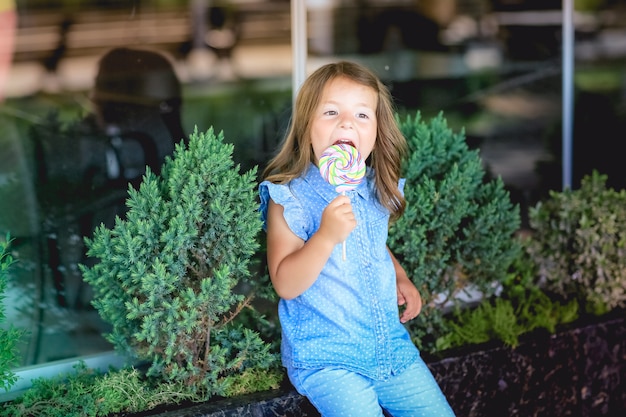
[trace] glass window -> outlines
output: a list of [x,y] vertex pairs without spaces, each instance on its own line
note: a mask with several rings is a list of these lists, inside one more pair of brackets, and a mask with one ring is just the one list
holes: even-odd
[[91,304],[92,296],[89,286],[83,282],[78,264],[90,264],[84,241],[101,222],[111,227],[116,216],[124,216],[127,185],[137,186],[147,166],[158,173],[165,158],[173,153],[175,145],[195,129],[224,131],[226,140],[235,144],[235,160],[246,170],[261,164],[274,149],[289,116],[291,97],[290,3],[283,1],[236,2],[199,0],[182,1],[96,2],[1,2],[3,16],[2,59],[3,74],[0,134],[0,233],[9,232],[14,239],[12,247],[16,260],[6,297],[7,323],[28,330],[20,347],[20,367],[42,364],[111,351],[111,345],[101,336],[108,328]]
[[469,145],[478,149],[490,175],[502,177],[514,200],[522,205],[522,212],[553,190],[562,190],[563,98],[563,5],[572,7],[574,75],[570,85],[573,91],[572,152],[572,188],[578,188],[582,177],[595,169],[609,176],[607,185],[619,188],[625,187],[618,154],[625,118],[626,80],[624,76],[626,49],[626,2],[622,0],[431,0],[356,0],[350,1],[308,0],[309,67],[340,58],[359,60],[375,70],[390,87],[400,112],[411,114],[419,110],[426,119],[440,112],[444,113],[450,127],[456,130],[464,129]]

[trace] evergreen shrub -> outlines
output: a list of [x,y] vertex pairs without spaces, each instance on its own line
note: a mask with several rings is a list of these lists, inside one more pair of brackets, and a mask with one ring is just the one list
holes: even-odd
[[428,344],[428,339],[441,330],[444,306],[451,308],[462,303],[469,293],[481,292],[487,298],[498,288],[498,283],[506,279],[508,268],[521,251],[519,241],[513,238],[521,223],[518,205],[513,204],[501,178],[488,178],[477,150],[469,149],[463,132],[453,132],[448,126],[442,112],[426,123],[419,112],[413,117],[407,116],[398,123],[408,142],[409,152],[403,167],[403,176],[406,180],[404,190],[407,206],[404,215],[390,227],[389,245],[420,291],[424,304],[424,312],[409,324],[416,343],[423,348]]
[[606,187],[607,177],[595,171],[582,179],[580,190],[567,189],[561,192],[551,191],[550,197],[540,202],[529,210],[529,223],[532,229],[532,234],[527,245],[529,255],[538,268],[538,284],[549,291],[566,299],[577,299],[589,313],[602,314],[614,309],[626,307],[626,190],[617,191]]
[[[17,376],[11,370],[18,362],[17,344],[23,332],[9,324],[8,329],[0,328],[0,387],[7,391],[17,382]],[[8,249],[11,241],[10,235],[7,234],[4,240],[0,239],[0,325],[6,320],[4,301],[9,275],[9,269],[14,262],[13,258],[10,254]]]
[[[196,128],[187,145],[178,144],[174,156],[164,163],[160,178],[148,169],[137,191],[129,186],[128,211],[125,220],[118,218],[112,230],[100,225],[92,239],[86,239],[88,255],[99,260],[93,267],[81,266],[84,278],[94,289],[94,305],[103,319],[112,325],[112,331],[105,336],[121,353],[149,364],[146,375],[168,383],[183,383],[193,394],[204,394],[205,398],[237,392],[236,387],[246,386],[250,392],[276,387],[282,378],[277,355],[255,330],[245,326],[237,318],[242,311],[252,308],[251,302],[254,297],[254,283],[250,278],[250,260],[259,247],[258,238],[261,228],[256,199],[256,167],[242,174],[232,160],[233,145],[224,142],[223,133],[215,134],[212,128],[200,134]],[[243,283],[248,290],[240,292]]]

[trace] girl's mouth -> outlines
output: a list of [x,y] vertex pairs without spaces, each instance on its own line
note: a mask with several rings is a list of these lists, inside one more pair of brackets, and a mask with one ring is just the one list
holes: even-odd
[[351,146],[355,148],[357,148],[356,147],[352,141],[346,140],[340,139],[342,140],[337,140],[337,141],[333,143],[333,145],[344,144]]

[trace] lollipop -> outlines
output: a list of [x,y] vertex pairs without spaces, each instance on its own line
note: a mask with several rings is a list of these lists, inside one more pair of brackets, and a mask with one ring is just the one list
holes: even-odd
[[[336,191],[345,195],[345,192],[356,188],[364,177],[366,169],[360,154],[356,148],[350,145],[344,143],[340,143],[328,147],[322,154],[319,160],[319,165],[320,173],[327,182],[335,186]],[[346,241],[343,242],[342,258],[346,261]]]
[[344,193],[357,187],[366,173],[365,165],[357,149],[349,144],[340,143],[328,147],[322,154],[319,160],[319,166],[320,172],[323,178],[332,185],[336,186],[337,193]]

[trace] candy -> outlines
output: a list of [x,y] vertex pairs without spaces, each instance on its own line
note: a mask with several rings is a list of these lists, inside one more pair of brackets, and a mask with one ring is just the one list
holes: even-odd
[[[320,173],[325,180],[332,185],[336,186],[336,192],[345,194],[345,192],[356,188],[362,180],[366,172],[365,164],[356,148],[346,143],[338,143],[327,148],[322,154],[319,160],[319,167]],[[344,241],[342,245],[342,259],[346,261],[346,242]]]
[[364,176],[366,171],[365,164],[356,148],[348,144],[340,143],[328,147],[322,154],[319,160],[319,165],[320,173],[324,179],[332,185],[336,186],[337,193],[343,193],[357,187]]

